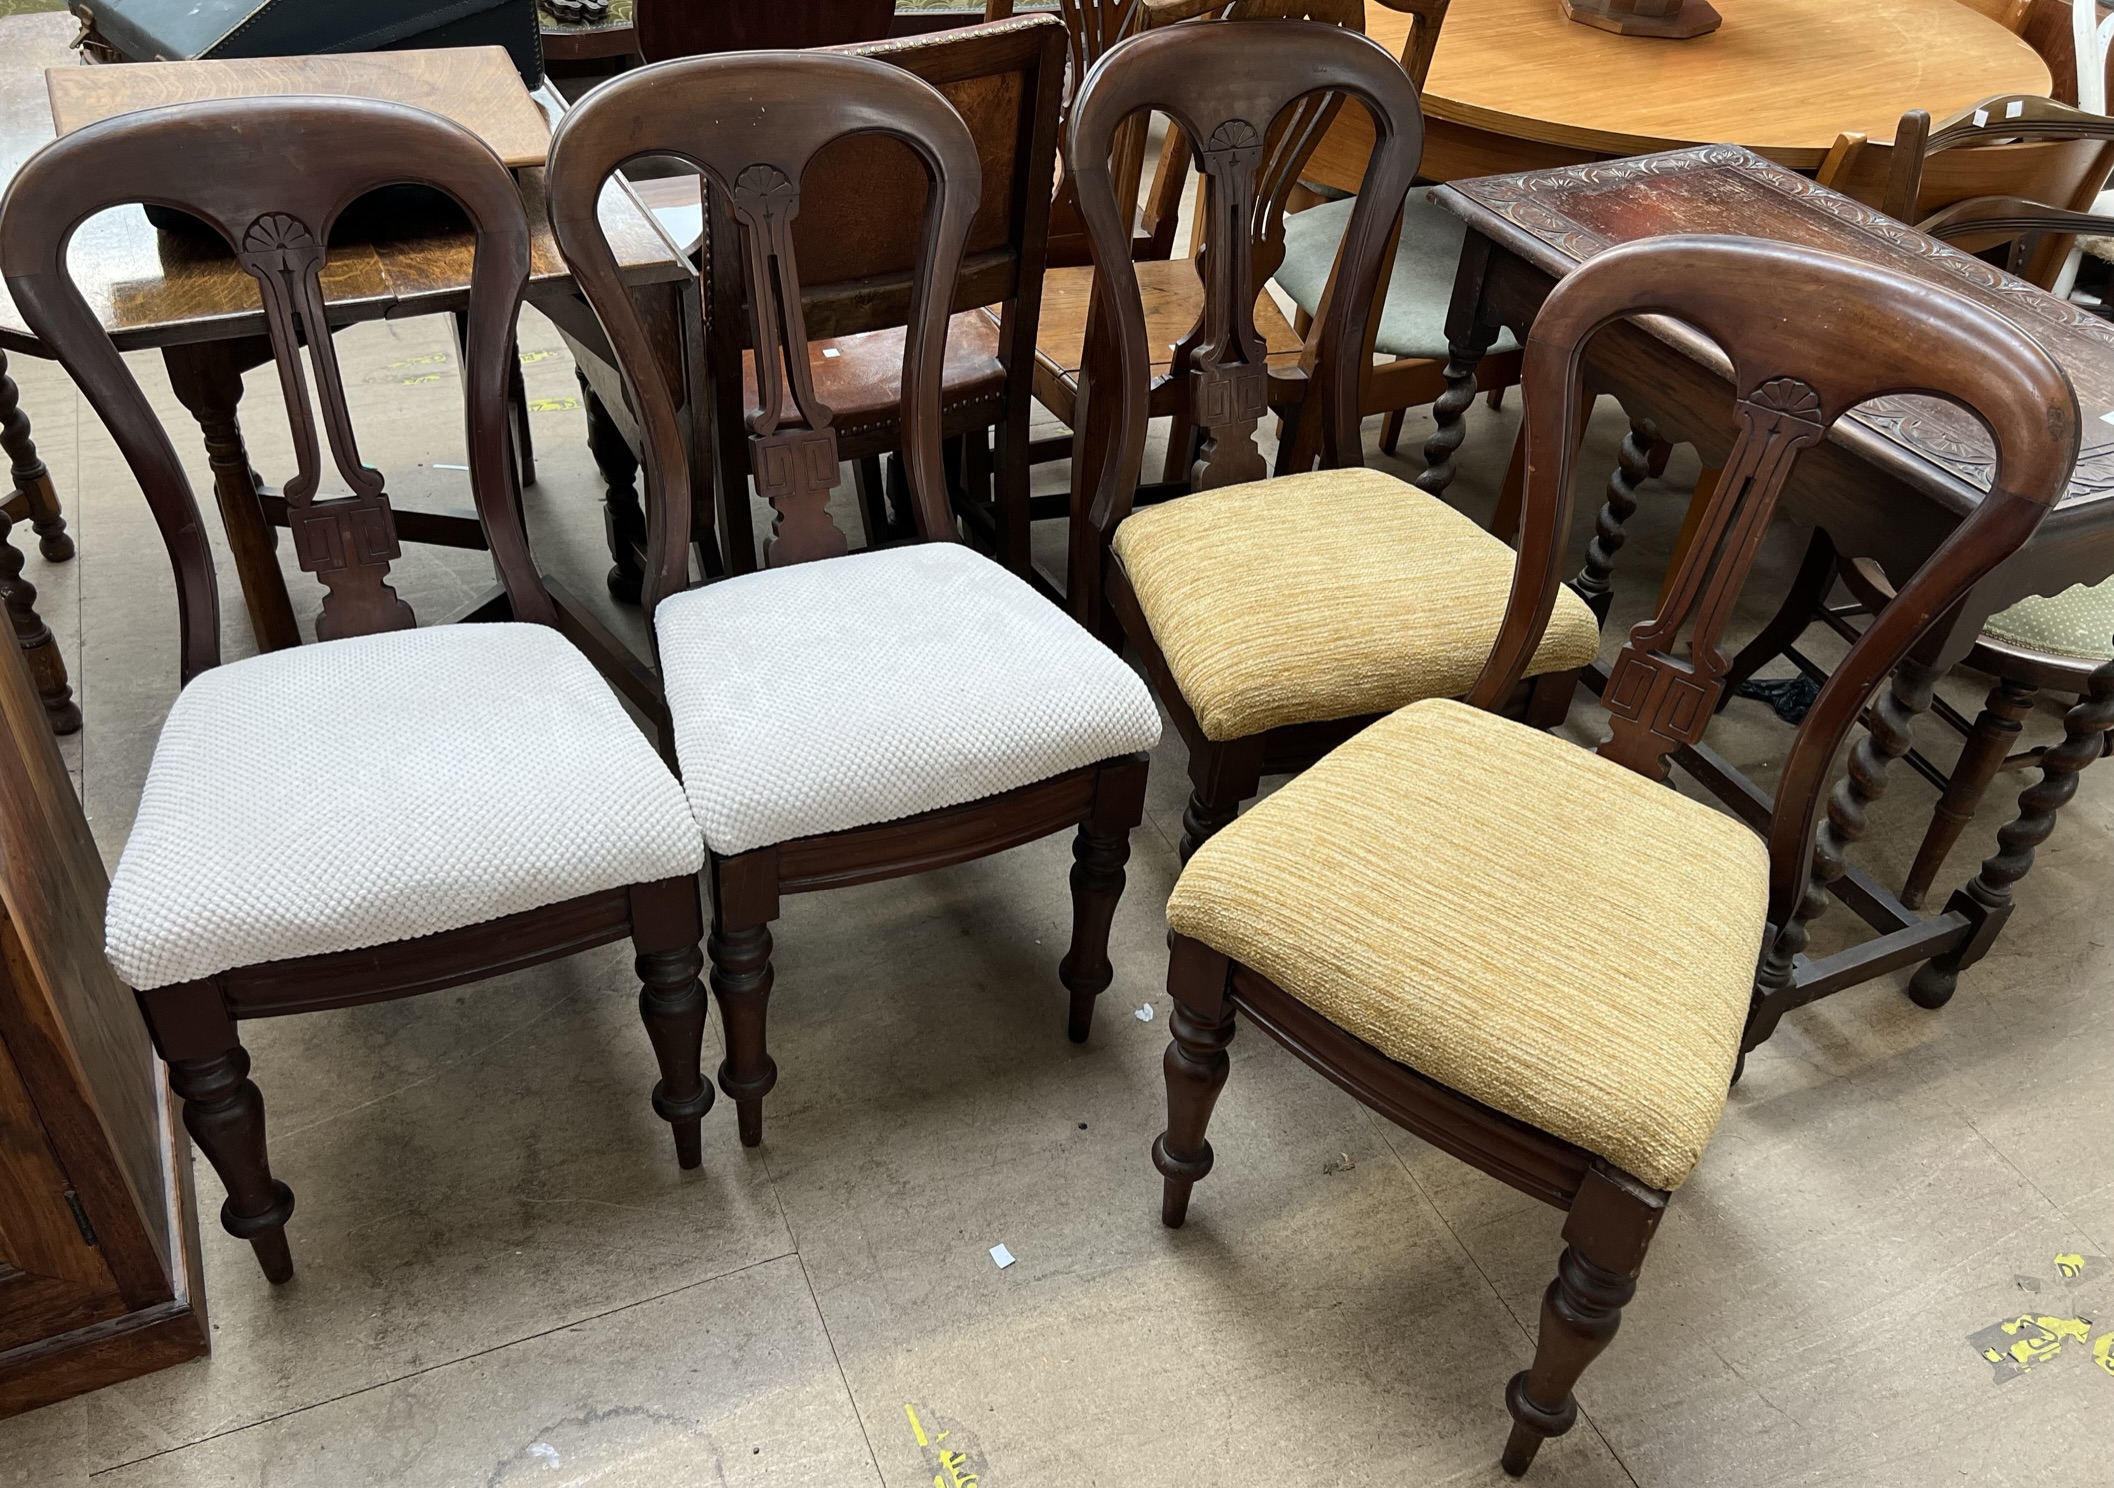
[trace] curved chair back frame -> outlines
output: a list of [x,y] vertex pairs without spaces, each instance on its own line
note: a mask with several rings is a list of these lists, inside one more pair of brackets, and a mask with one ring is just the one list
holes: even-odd
[[[1088,341],[1105,343],[1109,363],[1087,383],[1081,420],[1111,419],[1110,457],[1098,472],[1075,472],[1075,480],[1095,481],[1084,516],[1100,546],[1130,511],[1143,458],[1150,389],[1150,359],[1139,287],[1108,161],[1110,140],[1127,118],[1144,109],[1165,111],[1182,131],[1207,182],[1205,309],[1188,363],[1194,422],[1205,435],[1191,483],[1201,488],[1261,478],[1267,473],[1253,436],[1267,404],[1266,349],[1252,318],[1258,285],[1254,226],[1268,206],[1257,186],[1278,174],[1278,215],[1293,172],[1275,169],[1317,140],[1335,100],[1316,108],[1316,94],[1357,100],[1373,118],[1376,141],[1342,248],[1341,293],[1332,298],[1323,327],[1325,352],[1308,416],[1323,418],[1324,464],[1360,465],[1358,360],[1398,202],[1409,192],[1421,154],[1424,126],[1414,87],[1393,56],[1361,35],[1336,26],[1297,19],[1175,26],[1136,37],[1107,53],[1079,89],[1065,137],[1067,166],[1076,185],[1096,267],[1094,321]],[[1073,562],[1074,613],[1088,616],[1098,604],[1098,566]]]
[[[765,562],[778,565],[841,554],[848,546],[826,511],[840,474],[830,411],[814,394],[791,229],[807,164],[826,144],[850,134],[879,134],[901,140],[923,162],[929,177],[920,259],[912,279],[902,375],[904,447],[920,535],[931,541],[955,536],[942,469],[940,392],[950,304],[969,229],[981,196],[976,145],[958,114],[932,85],[884,62],[839,53],[759,52],[682,59],[632,71],[598,88],[562,122],[552,143],[548,180],[552,225],[561,250],[608,335],[644,437],[652,521],[642,603],[649,614],[660,599],[687,586],[692,477],[671,391],[660,377],[644,325],[627,292],[598,219],[597,202],[608,176],[642,155],[672,155],[695,167],[731,204],[746,265],[758,388],[758,406],[747,410],[751,464],[758,488],[777,515]],[[788,385],[801,422],[781,427],[781,405]]]
[[[1600,753],[1650,778],[1665,778],[1669,755],[1700,740],[1730,667],[1720,638],[1794,461],[1853,406],[1892,393],[1933,395],[1963,406],[1988,428],[1998,452],[1991,490],[1857,641],[1814,702],[1786,758],[1770,822],[1770,923],[1784,928],[1809,897],[1816,854],[1814,825],[1833,760],[1872,693],[1928,627],[2025,542],[2067,488],[2078,445],[2079,413],[2067,376],[2034,341],[1990,310],[1935,285],[1837,256],[1774,242],[1728,237],[1667,237],[1618,247],[1589,261],[1552,291],[1530,331],[1525,354],[1527,481],[1521,548],[1508,612],[1491,657],[1469,698],[1477,707],[1499,707],[1519,681],[1553,610],[1568,531],[1583,364],[1591,337],[1614,320],[1666,315],[1712,339],[1732,362],[1738,437],[1696,533],[1655,614],[1633,628],[1603,691],[1613,728]],[[1832,862],[1817,892],[1842,871]]]
[[[299,465],[284,492],[300,565],[327,586],[318,639],[411,627],[416,618],[385,580],[399,547],[382,475],[360,459],[332,342],[321,278],[332,224],[352,201],[386,185],[418,184],[442,191],[464,211],[476,234],[465,347],[467,446],[476,506],[516,619],[556,624],[555,611],[533,568],[507,444],[506,389],[517,315],[529,273],[529,233],[515,182],[489,147],[457,124],[410,107],[350,98],[216,100],[113,117],[56,140],[24,164],[0,205],[0,264],[25,321],[71,375],[114,438],[147,498],[170,556],[178,592],[182,678],[186,681],[219,662],[218,596],[213,564],[193,492],[167,433],[66,269],[68,244],[83,220],[112,207],[140,202],[186,212],[218,233],[257,282]],[[320,450],[300,348],[307,344],[330,455],[351,496],[319,500]]]

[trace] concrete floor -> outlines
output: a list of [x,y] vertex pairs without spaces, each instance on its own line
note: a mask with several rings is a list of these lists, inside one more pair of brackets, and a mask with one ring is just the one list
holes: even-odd
[[[1116,976],[1087,1047],[1067,1044],[1054,966],[1069,924],[1063,838],[922,878],[788,901],[779,933],[772,1044],[782,1070],[762,1150],[740,1149],[727,1101],[708,1118],[704,1170],[681,1174],[646,1097],[653,1075],[625,947],[418,1000],[249,1026],[278,1171],[298,1192],[295,1282],[268,1288],[245,1247],[206,1223],[213,1357],[0,1424],[0,1483],[49,1485],[546,1484],[1498,1484],[1505,1379],[1526,1363],[1561,1218],[1378,1120],[1253,1031],[1241,1037],[1212,1135],[1220,1158],[1183,1232],[1162,1230],[1147,1143],[1161,1125],[1166,898],[1184,786],[1180,743],[1162,745],[1115,935]],[[2114,1081],[2109,1080],[2114,769],[2092,771],[2030,879],[2008,936],[1940,1015],[1912,1007],[1895,977],[1800,1012],[1750,1062],[1711,1150],[1671,1209],[1619,1338],[1583,1383],[1579,1428],[1543,1451],[1533,1481],[1569,1485],[2044,1484],[2114,1482]],[[100,428],[48,364],[17,363],[25,397],[81,547],[70,566],[28,559],[89,719],[67,749],[105,853],[116,859],[175,679],[173,591],[144,505]],[[341,338],[367,449],[401,503],[467,504],[455,376],[438,321],[364,327]],[[543,480],[527,497],[543,562],[582,595],[603,596],[599,507],[568,361],[547,324],[524,326]],[[1624,562],[1628,615],[1653,590],[1695,466],[1684,454],[1647,491]],[[429,620],[484,584],[480,558],[425,549],[399,566],[403,594]],[[1933,792],[1901,770],[1862,859],[1898,882]],[[1462,504],[1485,512],[1516,425],[1516,403],[1472,414]],[[1982,1333],[2023,1315],[2075,1321],[2058,1353],[2021,1372],[1985,1361]],[[1737,702],[1721,721],[1719,747],[1766,778],[1788,735],[1759,704]],[[250,430],[261,469],[282,479],[287,452],[265,373],[251,378]],[[1947,877],[1963,879],[2008,808],[2000,793]],[[1586,461],[1596,485],[1622,423],[1604,407]],[[223,575],[229,655],[250,649],[231,573]],[[1767,562],[1780,585],[1798,543],[1779,533]],[[200,1211],[218,1213],[219,1185],[199,1163]],[[136,359],[164,409],[175,407],[153,359]],[[1568,731],[1590,742],[1596,717],[1581,704]]]

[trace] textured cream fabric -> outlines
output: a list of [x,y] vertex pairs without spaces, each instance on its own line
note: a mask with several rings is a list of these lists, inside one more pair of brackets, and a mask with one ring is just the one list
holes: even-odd
[[1109,758],[1152,748],[1160,736],[1160,717],[1145,683],[1119,657],[1023,580],[959,543],[931,542],[864,552],[726,579],[664,600],[654,616],[676,748],[686,793],[708,845],[721,855],[906,817],[1015,790]]
[[[1362,469],[1314,472],[1202,492],[1135,513],[1120,525],[1112,543],[1177,684],[1209,739],[1230,741],[1283,725],[1387,712],[1424,698],[1459,696],[1472,687],[1492,649],[1506,609],[1516,559],[1511,549],[1466,517],[1415,487],[1380,472]],[[1579,668],[1595,659],[1599,637],[1591,611],[1564,587],[1529,674]]]
[[1767,857],[1761,841],[1741,824],[1568,742],[1448,700],[1430,700],[1379,721],[1206,842],[1187,866],[1168,903],[1172,927],[1250,966],[1350,1033],[1442,1084],[1602,1156],[1659,1188],[1675,1189],[1694,1167],[1721,1113],[1745,1018],[1767,909]]
[[1989,636],[2023,647],[2094,662],[2105,661],[2114,650],[2114,578],[2095,585],[2076,585],[2054,597],[2032,596],[1985,621],[1984,630]]
[[121,978],[141,991],[270,961],[363,948],[465,927],[612,888],[695,874],[705,851],[680,785],[584,655],[548,626],[509,623],[451,625],[308,644],[218,666],[198,676],[178,695],[159,736],[134,826],[110,885],[105,952]]

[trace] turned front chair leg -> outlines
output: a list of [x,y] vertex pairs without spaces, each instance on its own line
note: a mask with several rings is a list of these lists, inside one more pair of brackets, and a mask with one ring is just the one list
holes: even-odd
[[247,1051],[237,1044],[211,1057],[172,1060],[168,1065],[171,1087],[182,1100],[184,1125],[228,1191],[220,1219],[228,1234],[249,1241],[267,1281],[280,1285],[293,1277],[293,1265],[284,1228],[294,1209],[294,1197],[287,1185],[273,1178],[268,1164],[264,1106],[259,1088],[248,1078],[251,1062]]
[[1176,1229],[1184,1223],[1193,1184],[1211,1171],[1214,1155],[1205,1134],[1216,1102],[1231,1066],[1226,1051],[1235,1033],[1234,1011],[1227,996],[1231,967],[1227,957],[1196,941],[1177,935],[1173,941],[1167,984],[1174,1004],[1170,1017],[1171,1040],[1163,1060],[1168,1106],[1168,1125],[1151,1147],[1154,1164],[1164,1177],[1162,1223]]
[[711,964],[711,987],[721,1011],[726,1054],[717,1074],[720,1091],[736,1102],[739,1137],[744,1146],[760,1146],[763,1097],[774,1087],[778,1071],[766,1048],[766,1014],[774,977],[771,962],[772,938],[767,925],[727,926],[716,919],[708,942]]
[[1059,977],[1069,994],[1067,1035],[1076,1044],[1088,1039],[1097,997],[1113,982],[1113,970],[1108,950],[1113,918],[1127,879],[1124,870],[1130,852],[1129,835],[1142,819],[1148,756],[1140,754],[1125,763],[1102,770],[1097,780],[1095,802],[1075,836],[1070,884],[1074,909],[1072,942],[1059,967]]
[[2009,756],[2038,690],[2034,686],[2003,678],[1991,691],[1961,751],[1904,884],[1901,901],[1910,908],[1919,908],[1949,853],[1971,821],[1980,801]]
[[1596,1168],[1587,1173],[1562,1232],[1566,1243],[1555,1278],[1544,1295],[1535,1354],[1530,1369],[1514,1376],[1506,1389],[1506,1404],[1515,1421],[1500,1462],[1504,1472],[1516,1477],[1528,1470],[1543,1441],[1571,1430],[1579,1412],[1572,1392],[1582,1373],[1616,1335],[1622,1308],[1632,1299],[1644,1256],[1664,1210],[1666,1195],[1618,1172]]
[[696,879],[689,877],[636,887],[631,894],[635,969],[641,983],[639,1010],[661,1071],[651,1097],[655,1112],[670,1125],[680,1168],[693,1169],[701,1165],[701,1120],[715,1102],[712,1086],[703,1079],[701,1063],[707,1001],[699,975],[705,962],[700,946],[702,928]]

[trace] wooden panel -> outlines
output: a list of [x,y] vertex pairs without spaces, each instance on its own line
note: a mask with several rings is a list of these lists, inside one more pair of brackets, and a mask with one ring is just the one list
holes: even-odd
[[121,1314],[127,1310],[110,1271],[77,1226],[66,1199],[70,1186],[7,1049],[0,1045],[0,1352]]
[[543,164],[551,137],[547,119],[528,93],[505,48],[493,46],[263,58],[136,63],[119,66],[54,67],[45,75],[56,132],[63,135],[108,117],[163,105],[212,99],[288,95],[363,97],[407,104],[453,119],[487,142],[510,168]]
[[114,976],[101,950],[106,884],[103,866],[18,649],[8,646],[0,660],[0,1416],[195,1356],[207,1347],[185,1144],[132,995]]
[[117,980],[102,952],[106,881],[100,857],[18,652],[0,663],[0,911],[0,1032],[76,1187],[93,1214],[136,1214],[144,1220],[151,1246],[132,1245],[116,1225],[104,1244],[105,1257],[136,1302],[166,1297],[171,1248],[166,1216],[160,1071],[130,991]]

